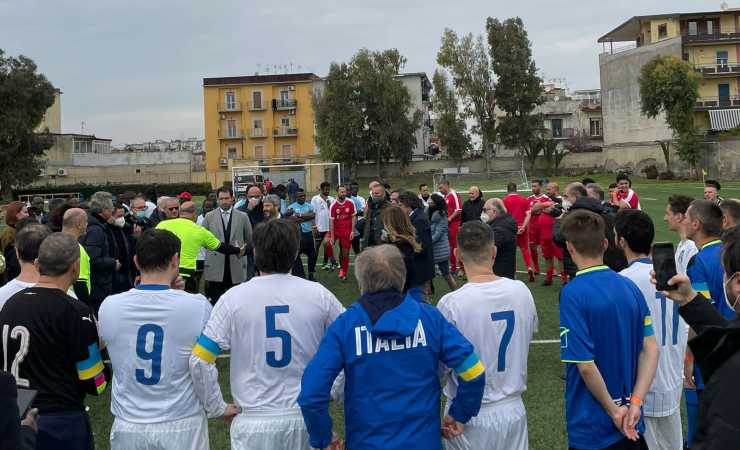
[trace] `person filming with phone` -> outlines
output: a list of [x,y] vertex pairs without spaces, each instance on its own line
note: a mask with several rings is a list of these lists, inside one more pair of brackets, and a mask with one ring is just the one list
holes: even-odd
[[[697,290],[687,276],[678,274],[666,281],[669,288],[661,293],[679,305],[679,314],[696,333],[696,337],[690,340],[689,344],[702,375],[705,385],[700,401],[697,427],[691,449],[740,449],[740,416],[737,412],[737,406],[740,402],[740,392],[737,388],[737,380],[740,373],[740,318],[727,319],[708,299],[702,292]],[[740,309],[740,228],[733,228],[722,237],[722,251],[720,255],[723,275],[723,289],[728,303],[736,313]],[[653,282],[665,277],[665,274],[653,273]]]

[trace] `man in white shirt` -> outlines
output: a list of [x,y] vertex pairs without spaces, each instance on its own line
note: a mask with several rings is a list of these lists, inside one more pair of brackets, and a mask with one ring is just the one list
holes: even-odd
[[139,237],[134,261],[141,274],[141,282],[135,289],[108,297],[102,304],[99,311],[99,326],[101,338],[107,345],[114,374],[111,407],[111,412],[115,417],[110,436],[111,449],[125,450],[143,448],[156,448],[166,450],[209,449],[207,417],[233,418],[239,411],[237,407],[225,403],[218,388],[217,371],[213,368],[189,368],[190,353],[198,350],[200,343],[198,339],[210,315],[212,305],[201,295],[172,289],[171,285],[178,278],[180,241],[172,232],[164,230],[147,230]]
[[617,243],[623,250],[630,265],[619,273],[634,282],[643,294],[653,319],[654,332],[660,348],[658,365],[655,377],[643,402],[643,412],[645,419],[645,439],[650,450],[672,450],[681,449],[683,444],[680,410],[681,393],[683,386],[683,367],[688,335],[688,326],[679,315],[678,304],[667,300],[650,281],[653,265],[649,255],[654,236],[654,226],[650,217],[642,211],[633,209],[626,209],[619,212],[615,220]]
[[680,240],[676,247],[675,254],[676,268],[678,273],[686,275],[689,262],[694,255],[699,252],[693,240],[687,238],[685,229],[684,220],[688,208],[694,199],[690,197],[682,195],[673,195],[669,197],[664,216],[664,220],[669,230],[678,233]]
[[330,205],[334,202],[334,198],[330,195],[331,184],[323,181],[320,185],[320,193],[313,197],[311,201],[311,205],[315,214],[315,224],[317,232],[317,247],[316,252],[317,256],[322,245],[324,248],[323,270],[333,270],[338,266],[333,254],[333,243],[329,240],[330,222]]
[[51,234],[49,228],[44,225],[32,223],[17,231],[15,238],[15,249],[17,258],[20,264],[21,270],[18,276],[10,281],[0,288],[0,311],[8,299],[21,290],[34,286],[38,281],[39,273],[34,263],[38,256],[39,249],[43,240]]
[[[486,385],[479,414],[466,424],[462,435],[445,441],[445,448],[458,450],[526,450],[528,445],[527,418],[521,395],[526,390],[528,349],[532,338],[538,327],[538,318],[532,295],[524,283],[506,278],[498,277],[492,270],[491,260],[497,255],[491,228],[479,221],[465,223],[459,230],[458,237],[457,257],[463,261],[467,273],[468,283],[456,291],[446,295],[440,300],[438,307],[444,317],[459,329],[462,334],[473,344],[486,369]],[[444,393],[449,406],[457,391],[456,376],[448,372]]]
[[320,342],[329,326],[345,310],[334,295],[321,285],[289,274],[299,249],[299,230],[293,222],[283,219],[276,219],[259,225],[254,231],[255,263],[261,275],[229,290],[216,305],[200,339],[207,351],[194,352],[190,359],[191,368],[213,368],[216,356],[222,351],[230,350],[230,380],[232,397],[243,412],[234,419],[230,429],[231,448],[237,450],[255,449],[268,450],[311,450],[308,435],[297,401],[304,369],[317,351]]

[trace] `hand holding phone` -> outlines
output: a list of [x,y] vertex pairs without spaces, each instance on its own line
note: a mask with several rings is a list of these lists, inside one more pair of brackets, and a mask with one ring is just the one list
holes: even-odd
[[676,290],[677,285],[669,285],[668,281],[675,276],[677,272],[675,263],[674,248],[672,243],[655,243],[652,248],[652,257],[656,282],[656,289],[660,291]]

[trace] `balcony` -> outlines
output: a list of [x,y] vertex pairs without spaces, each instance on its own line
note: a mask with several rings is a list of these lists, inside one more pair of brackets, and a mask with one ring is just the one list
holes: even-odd
[[705,110],[723,109],[724,108],[740,107],[740,96],[736,95],[732,95],[734,96],[724,97],[703,97],[697,98],[695,109],[704,111]]
[[721,42],[731,42],[740,41],[740,33],[736,32],[728,33],[716,32],[718,33],[711,33],[683,34],[682,36],[685,44],[707,44]]
[[272,107],[275,111],[296,109],[297,105],[297,100],[293,99],[292,100],[272,99]]
[[297,128],[285,127],[278,127],[273,129],[273,136],[278,137],[293,137],[297,136],[298,132]]
[[251,102],[249,104],[249,110],[252,111],[262,111],[266,110],[265,104],[262,102],[259,103]]
[[718,77],[732,75],[736,75],[740,74],[740,64],[731,64],[726,63],[722,64],[693,65],[694,70],[700,73],[704,76],[709,77]]
[[244,130],[238,129],[229,129],[223,130],[219,129],[218,135],[219,139],[223,140],[234,139],[244,139],[245,135]]
[[548,139],[568,139],[574,137],[576,133],[574,128],[563,128],[558,132],[554,132],[554,130],[545,128],[544,133],[544,137]]
[[219,113],[230,112],[238,112],[242,111],[242,106],[240,102],[237,102],[233,103],[219,103],[218,106],[218,111]]
[[250,138],[266,138],[267,134],[263,128],[254,128],[252,129],[251,129],[249,134]]

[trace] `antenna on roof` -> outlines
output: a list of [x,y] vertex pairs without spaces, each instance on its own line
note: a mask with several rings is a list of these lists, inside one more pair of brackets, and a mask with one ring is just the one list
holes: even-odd
[[723,11],[727,11],[729,8],[729,6],[727,2],[723,1],[720,5],[720,10]]
[[290,67],[290,73],[293,73],[293,66],[294,66],[293,62],[291,62],[289,63]]

